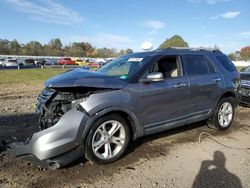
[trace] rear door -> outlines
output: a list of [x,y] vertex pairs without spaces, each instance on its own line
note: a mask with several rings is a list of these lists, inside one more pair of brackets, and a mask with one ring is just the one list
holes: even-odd
[[181,56],[183,58],[185,65],[185,73],[188,78],[190,85],[190,89],[188,105],[190,108],[190,115],[197,115],[206,114],[210,111],[213,106],[213,105],[217,99],[219,89],[222,87],[222,78],[220,73],[216,71],[215,67],[213,65],[206,56],[207,55],[198,55],[189,54]]

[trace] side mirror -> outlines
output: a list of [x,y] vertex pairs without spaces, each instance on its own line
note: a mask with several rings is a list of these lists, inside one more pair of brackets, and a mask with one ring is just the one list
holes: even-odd
[[144,83],[155,82],[159,82],[164,80],[164,77],[162,73],[160,72],[151,72],[153,73],[149,73],[145,79],[141,79],[140,82]]

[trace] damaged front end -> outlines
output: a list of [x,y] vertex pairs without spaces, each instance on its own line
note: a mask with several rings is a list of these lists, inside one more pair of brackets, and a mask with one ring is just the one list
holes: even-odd
[[[46,86],[39,96],[36,111],[39,116],[39,127],[40,131],[33,134],[33,136],[25,142],[19,143],[11,143],[9,151],[12,155],[26,159],[43,168],[47,168],[56,169],[66,165],[74,161],[79,158],[84,156],[84,151],[83,136],[92,117],[85,109],[86,107],[91,108],[99,105],[95,103],[97,101],[101,103],[107,99],[101,97],[97,100],[93,95],[101,93],[101,94],[110,91],[119,89],[123,87],[125,83],[117,79],[113,79],[99,73],[85,71],[81,69],[76,69],[51,78],[46,82]],[[84,103],[88,103],[88,105],[83,106]],[[109,96],[104,94],[104,97]],[[92,99],[88,101],[90,97]]]
[[80,87],[81,93],[73,92],[68,91],[64,89],[64,91],[60,91],[50,88],[45,88],[39,96],[36,111],[36,113],[39,114],[39,126],[40,130],[43,130],[53,126],[54,125],[58,122],[65,113],[72,109],[76,109],[80,111],[85,112],[84,111],[79,104],[85,100],[90,94],[91,92],[88,90],[84,91]]
[[38,98],[38,102],[36,111],[39,115],[39,132],[33,134],[33,137],[24,142],[19,142],[10,144],[10,148],[9,150],[12,155],[26,159],[43,168],[47,168],[56,169],[62,166],[64,166],[72,162],[83,155],[83,147],[80,147],[81,139],[80,132],[83,132],[84,127],[90,117],[83,109],[80,104],[88,95],[89,92],[85,93],[63,92],[57,91],[53,89],[45,88]]

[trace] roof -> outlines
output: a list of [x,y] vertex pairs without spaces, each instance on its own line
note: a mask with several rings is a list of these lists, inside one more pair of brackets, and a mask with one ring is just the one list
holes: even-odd
[[172,54],[181,53],[194,53],[192,52],[199,53],[222,53],[219,49],[213,48],[197,48],[175,47],[171,47],[169,48],[161,49],[152,51],[142,52],[133,53],[125,55],[126,56],[135,56],[133,55],[141,56],[150,55],[148,56],[159,55],[169,54],[174,53]]

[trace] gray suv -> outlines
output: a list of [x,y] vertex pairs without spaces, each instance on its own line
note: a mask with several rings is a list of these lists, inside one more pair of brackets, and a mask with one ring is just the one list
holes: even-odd
[[221,130],[227,129],[231,126],[234,116],[234,110],[238,103],[238,94],[240,83],[240,76],[232,62],[221,52],[217,50],[169,48],[170,49],[124,55],[110,62],[96,72],[87,71],[81,68],[75,69],[53,77],[46,81],[45,88],[40,94],[36,111],[40,116],[39,126],[40,130],[24,143],[14,145],[10,150],[13,155],[22,157],[32,161],[41,167],[55,169],[66,165],[83,156],[92,162],[98,164],[105,164],[113,162],[121,158],[130,142],[140,137],[164,131],[170,129],[200,121],[207,120],[209,125]]

